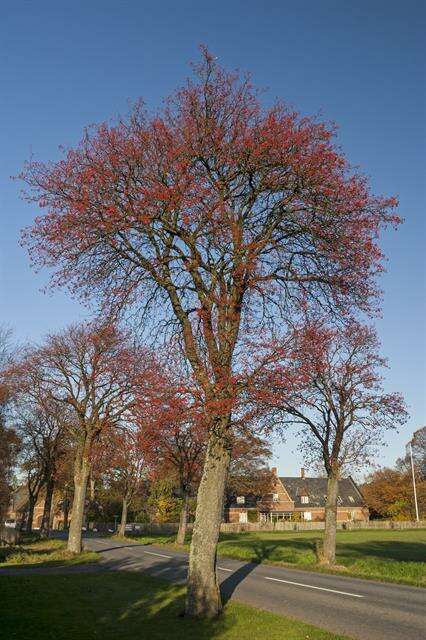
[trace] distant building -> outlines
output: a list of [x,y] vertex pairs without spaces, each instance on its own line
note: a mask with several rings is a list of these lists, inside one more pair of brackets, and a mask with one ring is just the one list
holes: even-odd
[[[9,506],[6,517],[7,520],[15,520],[17,528],[26,523],[28,511],[28,488],[24,485],[22,485],[12,492]],[[60,498],[54,494],[52,502],[52,528],[57,529],[63,527],[64,515],[62,511]],[[40,528],[44,509],[45,495],[41,491],[34,509],[32,528],[36,529]]]
[[[263,496],[256,496],[252,494],[229,496],[225,508],[224,517],[226,522],[246,523],[250,521],[269,522],[275,522],[284,520],[307,521],[323,521],[325,517],[325,507],[327,495],[327,478],[307,478],[302,468],[300,477],[278,477],[276,469],[272,469],[274,476],[272,492]],[[339,479],[338,488],[337,511],[337,520],[341,522],[356,521],[369,521],[369,512],[366,502],[352,477]]]

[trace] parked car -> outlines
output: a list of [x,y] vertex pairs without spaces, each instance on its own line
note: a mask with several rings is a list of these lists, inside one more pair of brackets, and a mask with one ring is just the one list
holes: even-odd
[[17,524],[16,520],[12,519],[7,519],[4,521],[4,525],[7,527],[12,528],[16,528]]

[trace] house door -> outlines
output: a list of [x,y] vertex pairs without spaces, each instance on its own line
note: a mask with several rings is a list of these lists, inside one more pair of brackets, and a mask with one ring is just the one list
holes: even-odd
[[239,522],[242,523],[247,523],[247,512],[240,512],[239,515]]

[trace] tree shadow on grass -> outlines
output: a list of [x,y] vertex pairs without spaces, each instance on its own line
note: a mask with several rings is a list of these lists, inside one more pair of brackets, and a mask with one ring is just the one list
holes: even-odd
[[357,543],[338,545],[338,554],[343,558],[352,560],[365,559],[373,557],[404,562],[426,562],[426,543],[416,542],[392,541],[376,541],[368,541]]
[[232,611],[214,620],[195,620],[180,616],[184,608],[185,587],[154,579],[146,574],[118,570],[91,574],[76,574],[46,575],[10,578],[8,589],[4,591],[2,603],[5,607],[5,615],[2,619],[2,629],[7,637],[18,637],[23,640],[39,640],[54,637],[58,640],[71,640],[75,638],[101,638],[105,640],[145,638],[152,640],[161,640],[168,638],[175,640],[205,640],[222,637],[238,622],[236,613]]
[[223,544],[222,550],[219,546],[219,554],[223,549],[223,553],[232,557],[249,560],[253,562],[260,563],[266,561],[292,563],[298,563],[301,557],[312,556],[314,547],[312,538],[288,539],[273,539],[243,538],[229,537],[225,536],[220,538]]

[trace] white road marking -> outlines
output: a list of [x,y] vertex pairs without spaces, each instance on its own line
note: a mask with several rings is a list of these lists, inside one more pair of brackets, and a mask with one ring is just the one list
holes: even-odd
[[217,568],[222,571],[231,572],[235,571],[234,570],[222,567],[220,567],[218,566]]
[[160,557],[167,558],[172,558],[172,556],[148,551],[143,551],[143,553]]
[[302,583],[294,582],[286,580],[269,577],[264,577],[265,579],[278,582],[283,583],[289,584],[302,587],[330,592],[353,597],[359,598],[363,598],[365,596],[357,594],[345,592],[332,589],[309,585]]

